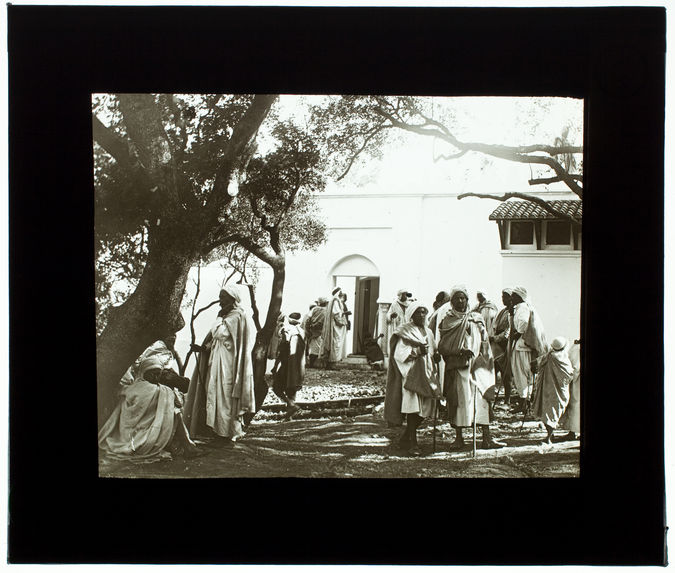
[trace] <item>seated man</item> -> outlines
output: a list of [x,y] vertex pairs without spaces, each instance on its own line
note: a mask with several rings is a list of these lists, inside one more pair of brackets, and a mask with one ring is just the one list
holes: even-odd
[[134,382],[135,376],[139,365],[142,360],[151,356],[157,356],[161,361],[163,369],[173,369],[179,372],[182,366],[179,356],[176,353],[174,348],[176,337],[176,333],[170,333],[147,348],[127,370],[120,381],[121,384],[128,385]]
[[120,393],[120,401],[108,420],[98,432],[99,448],[110,457],[122,459],[145,459],[169,455],[166,450],[170,449],[176,454],[182,453],[186,457],[194,457],[198,451],[197,447],[190,439],[182,419],[181,402],[176,390],[186,391],[189,381],[185,378],[162,368],[162,359],[157,356],[149,356],[141,361],[137,367],[136,377],[132,383],[123,387]]

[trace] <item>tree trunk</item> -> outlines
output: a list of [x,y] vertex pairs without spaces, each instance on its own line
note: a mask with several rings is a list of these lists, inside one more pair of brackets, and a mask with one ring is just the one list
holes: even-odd
[[[285,261],[283,257],[278,257],[277,261],[271,265],[273,270],[273,281],[266,319],[263,328],[257,333],[256,340],[252,353],[256,412],[260,409],[268,392],[268,387],[265,377],[267,365],[267,352],[281,308],[285,278]],[[245,416],[246,423],[250,422],[254,414]]]
[[112,310],[107,326],[97,340],[97,363],[98,419],[99,427],[107,420],[116,404],[119,380],[126,370],[147,347],[167,334],[179,331],[185,325],[179,310],[183,296],[189,271],[196,258],[195,252],[178,241],[173,241],[149,250],[148,260],[136,290],[123,305]]

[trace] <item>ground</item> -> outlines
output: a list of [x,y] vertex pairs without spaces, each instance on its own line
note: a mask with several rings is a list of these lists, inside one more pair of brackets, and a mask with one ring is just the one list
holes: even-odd
[[[232,447],[211,448],[208,438],[197,441],[204,453],[199,457],[187,461],[181,457],[141,463],[102,459],[99,468],[101,477],[164,478],[236,477],[357,477],[361,478],[454,477],[575,477],[579,475],[579,441],[562,442],[546,447],[540,444],[546,433],[538,422],[527,420],[523,426],[522,415],[514,415],[498,401],[495,422],[491,425],[493,435],[506,443],[507,447],[497,450],[476,449],[476,457],[472,458],[471,431],[465,430],[468,446],[467,450],[457,451],[450,447],[455,432],[446,421],[439,418],[436,427],[436,448],[433,447],[433,422],[429,419],[419,428],[418,437],[423,456],[418,458],[409,457],[395,445],[402,428],[389,428],[382,418],[381,408],[386,380],[385,374],[365,371],[330,371],[308,370],[304,387],[297,398],[304,410],[292,420],[284,420],[279,400],[270,392],[261,411],[251,423],[244,438]],[[477,442],[480,447],[480,429]]]

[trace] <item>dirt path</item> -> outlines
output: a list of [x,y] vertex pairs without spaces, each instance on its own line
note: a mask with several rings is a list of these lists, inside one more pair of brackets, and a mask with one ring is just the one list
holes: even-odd
[[[418,431],[423,457],[409,458],[395,446],[401,428],[388,428],[380,416],[367,414],[348,418],[305,419],[294,421],[254,420],[246,436],[236,446],[224,448],[209,448],[206,440],[201,442],[205,455],[188,461],[181,458],[142,464],[103,460],[99,467],[101,477],[164,478],[263,477],[348,477],[370,478],[447,477],[574,477],[579,475],[579,441],[565,442],[546,448],[539,444],[546,433],[534,422],[527,422],[520,433],[520,418],[498,411],[497,423],[493,425],[493,433],[507,443],[507,447],[497,450],[478,450],[475,460],[471,456],[471,450],[453,451],[450,447],[454,432],[447,423],[437,425],[437,451],[432,453],[432,430],[428,422]],[[470,432],[465,431],[465,437],[470,439]]]

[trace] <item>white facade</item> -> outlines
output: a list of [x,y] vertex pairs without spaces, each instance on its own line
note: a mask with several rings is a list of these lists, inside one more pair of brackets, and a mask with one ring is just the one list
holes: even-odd
[[[373,313],[374,301],[390,304],[399,289],[405,288],[430,308],[438,291],[449,290],[455,283],[468,286],[473,305],[477,289],[484,290],[490,299],[501,307],[501,289],[505,286],[524,285],[541,317],[549,339],[562,335],[571,340],[579,338],[581,251],[565,250],[501,250],[497,224],[487,218],[499,204],[495,201],[473,198],[458,200],[456,193],[387,193],[372,191],[367,193],[357,192],[328,193],[318,196],[321,214],[328,227],[327,242],[314,252],[301,252],[288,255],[282,312],[307,312],[310,304],[319,296],[329,297],[334,286],[339,284],[348,295],[348,307],[354,312],[352,333],[362,318],[356,306],[363,309],[363,291],[360,298],[356,291],[357,277],[371,277],[370,290],[378,289],[368,311]],[[225,274],[218,264],[202,270],[201,292],[197,309],[216,299]],[[271,271],[261,264],[260,280],[255,290],[262,321],[265,316],[271,285]],[[202,313],[196,324],[197,340],[201,340],[217,314],[217,306]],[[186,353],[190,335],[187,327],[178,336],[177,346],[180,353]],[[540,193],[550,199],[571,198],[567,193]],[[350,332],[347,342],[348,354],[358,344]],[[194,285],[189,280],[188,293],[194,293]],[[383,313],[387,306],[380,303],[379,312]],[[190,312],[188,308],[184,315],[188,324]]]

